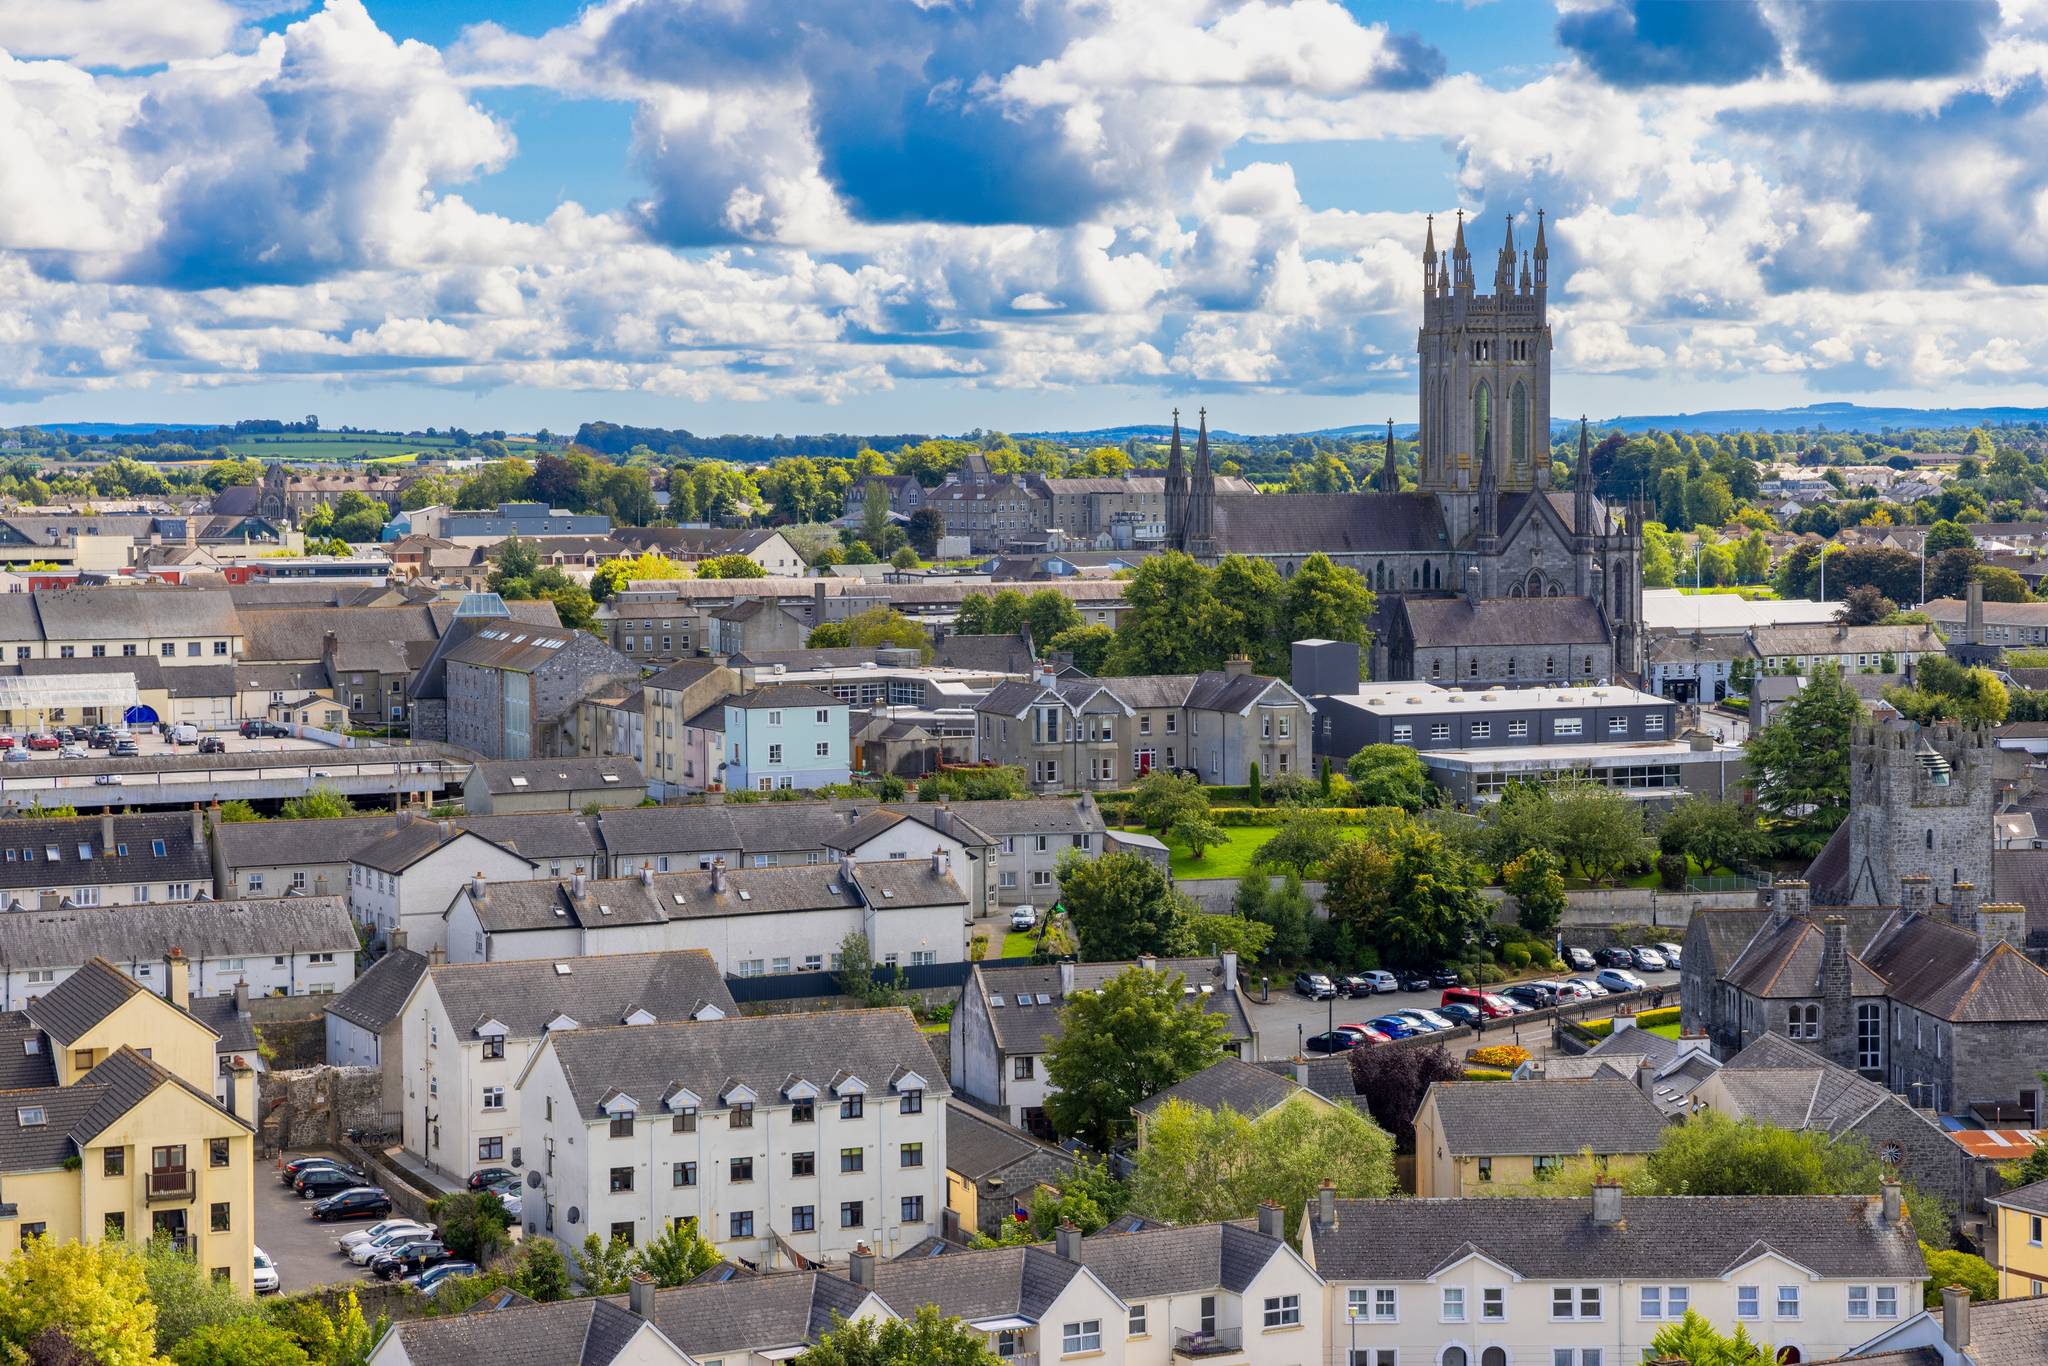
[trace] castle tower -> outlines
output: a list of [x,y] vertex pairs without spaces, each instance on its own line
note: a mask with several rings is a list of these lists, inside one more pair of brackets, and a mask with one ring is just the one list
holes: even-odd
[[1199,409],[1199,424],[1194,464],[1187,500],[1185,523],[1184,550],[1199,561],[1215,559],[1216,549],[1213,524],[1215,495],[1215,477],[1212,471],[1206,425],[1206,408]]
[[[1494,480],[1501,493],[1528,491],[1540,486],[1539,472],[1548,465],[1551,337],[1547,319],[1547,246],[1540,220],[1535,248],[1525,266],[1516,254],[1510,220],[1489,294],[1477,294],[1461,213],[1449,260],[1450,290],[1432,269],[1437,260],[1431,222],[1424,247],[1424,320],[1418,336],[1420,401],[1419,482],[1423,490],[1469,499],[1476,496],[1481,456],[1491,443],[1496,465]],[[1454,536],[1473,529],[1477,509],[1445,501]]]
[[1930,878],[1936,900],[1952,903],[1958,884],[1992,888],[1993,814],[1993,750],[1986,730],[1947,721],[1926,727],[1900,717],[1855,725],[1852,741],[1849,832],[1848,899],[1850,904],[1898,905],[1902,902],[1901,879],[1914,874]]
[[1188,483],[1183,461],[1183,453],[1178,413],[1176,407],[1173,411],[1171,439],[1165,485],[1165,532],[1164,549],[1183,549]]

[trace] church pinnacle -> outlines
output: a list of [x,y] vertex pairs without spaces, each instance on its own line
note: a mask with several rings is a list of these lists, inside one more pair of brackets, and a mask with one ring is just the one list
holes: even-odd
[[1395,453],[1394,424],[1392,418],[1388,419],[1383,462],[1377,477],[1376,486],[1378,491],[1386,493],[1399,493],[1400,483]]

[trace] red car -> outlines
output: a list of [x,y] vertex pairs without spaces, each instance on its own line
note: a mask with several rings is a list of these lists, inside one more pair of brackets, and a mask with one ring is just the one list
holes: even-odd
[[54,735],[40,734],[30,738],[27,743],[28,750],[37,751],[57,751],[60,747],[60,742]]
[[1517,1013],[1513,1005],[1495,993],[1473,988],[1455,987],[1443,990],[1440,1005],[1460,1004],[1467,1005],[1480,1013],[1486,1019],[1509,1018]]
[[9,734],[0,734],[0,751],[10,750],[16,746],[16,738]]
[[1361,1036],[1366,1044],[1384,1044],[1392,1041],[1391,1036],[1370,1024],[1362,1023],[1351,1023],[1338,1026],[1340,1029],[1353,1032]]

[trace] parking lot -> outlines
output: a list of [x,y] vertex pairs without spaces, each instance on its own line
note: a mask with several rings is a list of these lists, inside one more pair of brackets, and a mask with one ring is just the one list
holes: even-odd
[[[377,1220],[361,1220],[324,1223],[313,1219],[308,1212],[313,1201],[304,1201],[280,1183],[275,1166],[259,1166],[255,1182],[255,1242],[273,1258],[279,1272],[282,1292],[288,1294],[318,1286],[357,1280],[374,1280],[367,1271],[357,1268],[338,1254],[334,1239],[349,1231]],[[305,1155],[296,1151],[286,1157]]]
[[[236,729],[220,730],[201,729],[200,739],[216,738],[222,741],[228,754],[271,753],[332,748],[316,740],[292,737],[244,738]],[[82,741],[67,742],[85,750],[84,758],[63,759],[55,750],[29,750],[25,748],[32,731],[1,732],[12,735],[14,743],[9,753],[25,753],[31,761],[49,761],[84,767],[112,757],[111,747],[91,748]],[[138,750],[136,757],[194,756],[199,753],[199,744],[175,745],[153,725],[139,725],[128,728]]]
[[[1363,1022],[1392,1011],[1409,1008],[1435,1008],[1441,1001],[1441,991],[1383,993],[1363,998],[1338,997],[1335,1001],[1312,1001],[1293,992],[1291,976],[1273,977],[1270,982],[1270,1000],[1261,1004],[1261,977],[1255,973],[1244,984],[1253,1004],[1253,1023],[1259,1033],[1261,1057],[1278,1060],[1293,1056],[1304,1038],[1325,1032],[1334,1025]],[[1652,989],[1665,991],[1668,1003],[1676,1003],[1680,974],[1669,970],[1662,972],[1638,971]],[[1506,1042],[1508,1021],[1488,1026],[1489,1037],[1498,1028]],[[1555,973],[1546,976],[1591,975]]]

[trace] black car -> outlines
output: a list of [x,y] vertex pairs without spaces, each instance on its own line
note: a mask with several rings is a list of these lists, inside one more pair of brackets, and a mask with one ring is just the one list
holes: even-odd
[[423,1239],[404,1244],[373,1259],[371,1269],[378,1277],[389,1280],[399,1276],[415,1274],[450,1258],[451,1254],[438,1239]]
[[303,1198],[326,1197],[351,1188],[369,1185],[367,1179],[362,1173],[342,1167],[322,1167],[309,1169],[294,1181],[294,1189]]
[[1342,1028],[1307,1038],[1303,1046],[1309,1054],[1336,1054],[1349,1052],[1363,1041],[1363,1036],[1355,1031]]
[[198,742],[198,753],[202,755],[213,754],[225,754],[227,750],[224,740],[217,736],[207,736]]
[[252,719],[243,721],[238,732],[245,738],[285,737],[289,735],[288,728],[278,723],[261,719]]
[[293,1159],[280,1167],[280,1182],[287,1187],[292,1186],[298,1176],[315,1167],[331,1167],[343,1165],[336,1159],[320,1156],[308,1155]]
[[86,739],[86,743],[90,748],[103,749],[110,748],[113,743],[113,734],[110,728],[104,727],[97,727],[89,733]]
[[1431,971],[1428,978],[1430,987],[1438,989],[1462,986],[1462,979],[1456,969],[1445,967]]
[[1599,966],[1592,953],[1582,947],[1574,946],[1566,946],[1562,951],[1562,956],[1570,968],[1577,972],[1591,972]]
[[1635,966],[1634,956],[1627,948],[1619,946],[1608,946],[1599,950],[1595,955],[1597,964],[1603,967],[1631,969]]
[[1527,984],[1520,984],[1504,988],[1499,994],[1511,1001],[1536,1009],[1546,1008],[1557,1004],[1557,997],[1554,990]]
[[1395,974],[1400,988],[1403,992],[1418,991],[1427,991],[1433,988],[1432,976],[1428,973],[1413,971],[1402,971]]
[[467,1188],[476,1191],[509,1179],[516,1181],[519,1174],[510,1168],[501,1166],[485,1166],[472,1171],[467,1178]]
[[319,1200],[309,1210],[314,1219],[325,1222],[384,1215],[392,1211],[393,1205],[389,1196],[380,1188],[349,1188]]
[[1372,983],[1367,977],[1355,974],[1340,974],[1333,978],[1339,994],[1354,998],[1371,996],[1375,992]]

